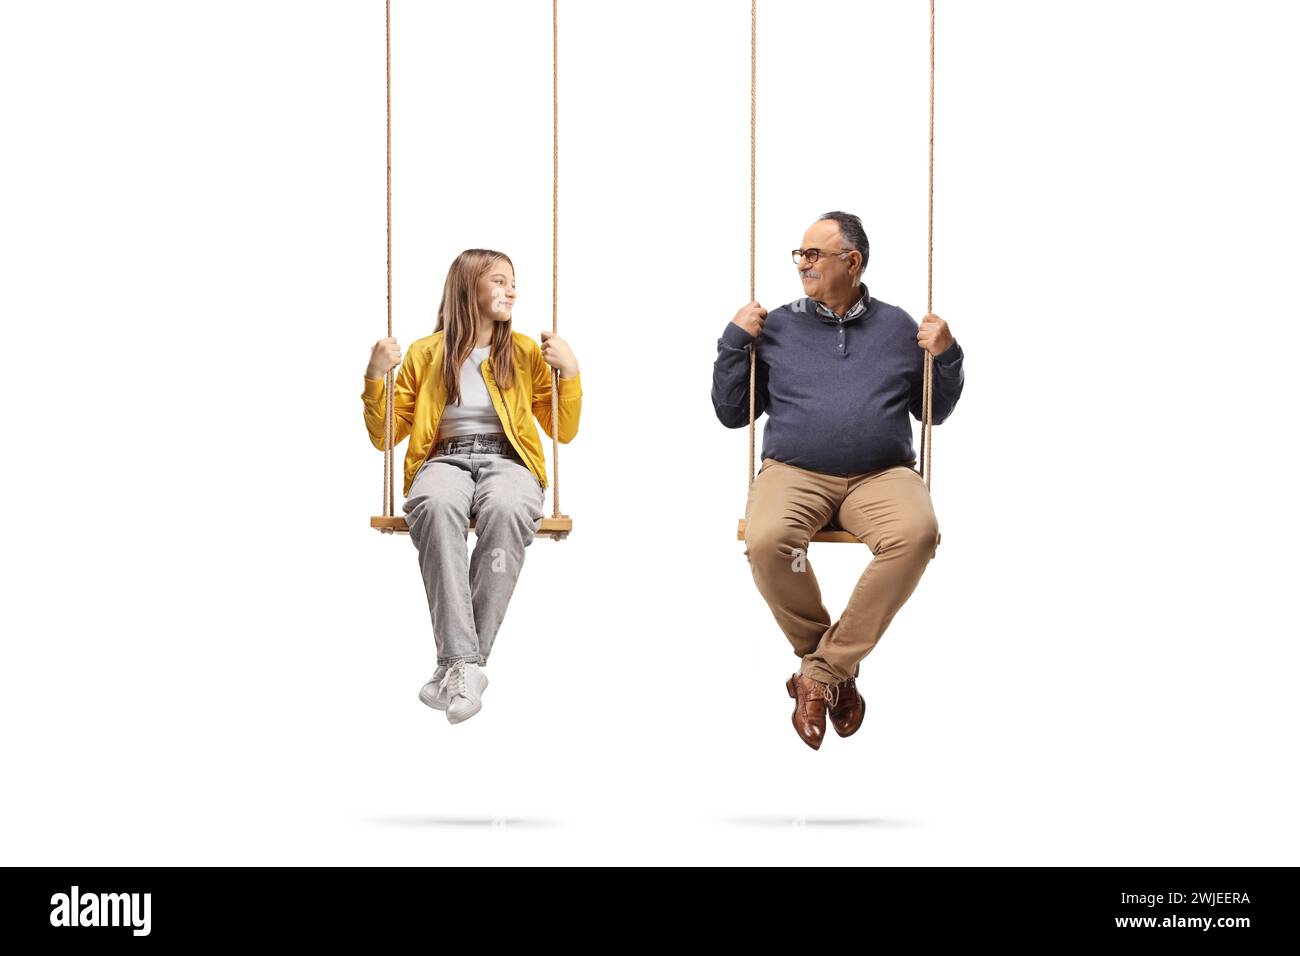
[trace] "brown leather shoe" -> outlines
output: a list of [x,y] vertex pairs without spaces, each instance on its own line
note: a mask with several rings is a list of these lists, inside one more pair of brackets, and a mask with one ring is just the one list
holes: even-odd
[[796,706],[792,715],[792,722],[801,739],[813,749],[819,749],[824,738],[828,697],[832,694],[829,685],[805,676],[800,672],[796,672],[786,683],[789,696],[796,700]]
[[865,701],[856,687],[854,678],[850,678],[831,687],[832,699],[828,708],[828,715],[835,730],[841,737],[850,736],[859,729],[865,717]]

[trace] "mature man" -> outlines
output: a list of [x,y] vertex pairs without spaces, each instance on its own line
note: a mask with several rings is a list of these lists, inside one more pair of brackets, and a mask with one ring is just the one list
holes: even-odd
[[[943,423],[955,406],[964,386],[963,353],[944,320],[930,313],[919,324],[902,309],[872,297],[860,279],[869,257],[869,243],[859,217],[838,211],[825,214],[807,230],[794,257],[806,296],[768,313],[756,300],[741,308],[719,339],[711,396],[719,421],[734,429],[749,424],[750,349],[756,349],[754,415],[766,414],[760,472],[752,483],[746,508],[746,554],[757,587],[802,663],[786,686],[796,705],[791,719],[802,740],[816,750],[823,741],[827,716],[841,737],[854,733],[862,723],[866,706],[854,683],[861,663],[917,585],[939,542],[939,530],[926,483],[917,470],[909,413],[921,420],[925,350],[933,354],[931,424]],[[839,620],[831,623],[806,554],[811,535],[829,524],[850,532],[874,553]]]

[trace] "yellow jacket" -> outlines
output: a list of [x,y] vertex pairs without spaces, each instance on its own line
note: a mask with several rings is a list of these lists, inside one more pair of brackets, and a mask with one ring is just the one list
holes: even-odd
[[[410,435],[404,466],[403,496],[407,496],[417,471],[431,452],[447,398],[441,372],[444,349],[444,331],[439,331],[411,343],[395,377],[394,422],[394,445]],[[548,436],[552,436],[551,367],[545,362],[539,345],[525,334],[513,330],[515,386],[501,391],[492,376],[490,356],[480,366],[488,391],[502,425],[502,430],[544,488],[549,486],[541,440],[533,421],[535,415]],[[558,394],[559,442],[568,443],[578,431],[582,397],[580,375],[570,379],[560,378]],[[382,451],[385,443],[385,379],[366,379],[362,394],[365,423],[373,444]]]

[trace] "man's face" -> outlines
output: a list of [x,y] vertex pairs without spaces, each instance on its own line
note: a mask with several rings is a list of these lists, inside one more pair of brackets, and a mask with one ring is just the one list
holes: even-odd
[[815,263],[810,263],[806,257],[802,257],[797,265],[805,294],[818,301],[845,296],[855,288],[861,263],[861,254],[855,250],[843,252],[848,249],[840,233],[839,224],[833,220],[819,220],[804,233],[800,249],[818,249],[822,253]]
[[510,321],[516,294],[514,273],[509,263],[503,260],[494,263],[480,279],[478,283],[478,305],[480,313],[488,316],[497,321]]

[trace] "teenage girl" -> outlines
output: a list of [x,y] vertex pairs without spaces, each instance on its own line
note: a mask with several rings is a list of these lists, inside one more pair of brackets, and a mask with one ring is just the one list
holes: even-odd
[[[410,435],[404,466],[403,507],[425,586],[436,645],[436,670],[418,698],[457,724],[478,712],[488,681],[484,669],[530,544],[542,518],[547,472],[534,416],[547,434],[566,444],[577,434],[582,396],[578,362],[568,343],[550,331],[541,332],[541,345],[510,327],[516,295],[513,262],[502,252],[472,248],[460,254],[449,268],[434,333],[413,342],[404,359],[393,336],[376,342],[364,377],[364,419],[373,444],[382,450],[385,442],[385,374],[400,363],[394,387],[394,444]],[[559,370],[558,427],[552,420],[552,368]],[[468,524],[474,518],[476,541],[471,557],[467,550]]]

